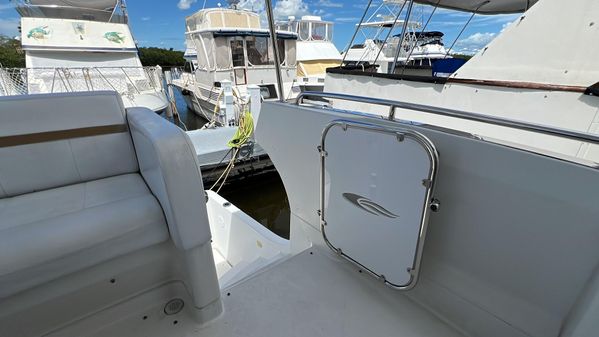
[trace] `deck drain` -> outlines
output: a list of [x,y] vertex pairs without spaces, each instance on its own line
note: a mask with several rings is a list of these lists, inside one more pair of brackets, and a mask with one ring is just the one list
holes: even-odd
[[178,299],[173,299],[166,303],[165,307],[164,308],[164,313],[167,315],[174,315],[178,313],[183,309],[184,305],[184,301],[181,299],[176,298]]

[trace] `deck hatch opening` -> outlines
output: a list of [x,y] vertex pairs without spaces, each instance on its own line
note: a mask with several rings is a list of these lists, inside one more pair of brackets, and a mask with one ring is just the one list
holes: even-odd
[[415,131],[342,121],[334,121],[324,129],[319,150],[327,156],[320,155],[321,165],[320,187],[321,199],[321,230],[325,240],[331,249],[393,288],[404,290],[412,289],[417,281],[431,206],[432,196],[438,163],[438,155],[433,143],[423,135]]

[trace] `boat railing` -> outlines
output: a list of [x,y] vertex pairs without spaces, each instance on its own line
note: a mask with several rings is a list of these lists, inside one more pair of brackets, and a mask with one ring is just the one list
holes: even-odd
[[532,123],[510,119],[445,108],[400,101],[336,93],[318,92],[311,92],[307,91],[298,94],[296,101],[297,105],[303,104],[304,98],[313,98],[343,100],[375,105],[385,106],[390,109],[386,117],[390,120],[395,120],[396,109],[400,109],[411,110],[435,115],[455,118],[499,126],[531,132],[588,143],[599,144],[599,136],[582,132]]
[[46,4],[32,3],[27,0],[10,0],[19,14],[23,17],[44,17],[60,19],[79,19],[85,18],[85,20],[102,22],[119,23],[125,24],[128,23],[128,15],[124,0],[115,1],[113,6],[105,8],[96,8],[92,6],[86,6],[82,2],[69,4],[66,0],[64,5],[55,4]]
[[171,75],[173,80],[178,79],[176,80],[181,79],[183,72],[184,74],[184,69],[181,67],[173,67],[169,70],[171,71]]
[[93,91],[109,90],[117,92],[122,95],[133,96],[143,92],[164,90],[163,74],[161,67],[88,67],[68,68],[61,67],[57,68],[0,68],[0,96],[48,93]]

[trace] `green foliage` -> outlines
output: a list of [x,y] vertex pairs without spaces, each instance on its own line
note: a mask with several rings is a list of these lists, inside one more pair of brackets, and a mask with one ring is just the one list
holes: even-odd
[[[139,49],[139,56],[141,61],[144,66],[154,66],[159,65],[162,67],[184,66],[185,62],[182,51],[169,50],[161,48],[151,47],[143,47]],[[21,48],[21,41],[8,37],[4,35],[0,35],[0,63],[3,67],[10,68],[21,68],[25,67],[25,55]]]
[[3,67],[12,68],[20,68],[25,67],[25,56],[21,48],[21,41],[8,37],[4,35],[0,35],[0,62]]
[[143,66],[154,66],[159,65],[164,68],[167,67],[184,66],[186,60],[183,58],[184,52],[180,51],[176,51],[171,48],[169,50],[161,48],[151,47],[140,47],[139,50],[139,56]]

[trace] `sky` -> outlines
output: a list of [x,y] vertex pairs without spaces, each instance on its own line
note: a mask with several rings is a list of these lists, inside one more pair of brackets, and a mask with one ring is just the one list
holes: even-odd
[[[139,46],[146,47],[151,46],[184,50],[184,18],[203,8],[216,7],[219,3],[223,6],[227,6],[227,0],[127,0],[131,28]],[[369,0],[342,1],[338,0],[273,0],[275,16],[285,18],[292,15],[298,17],[302,15],[317,15],[335,24],[334,42],[339,50],[345,50]],[[473,54],[487,44],[501,32],[507,24],[515,20],[519,15],[476,15],[456,42],[453,51],[457,53]],[[438,9],[437,8],[426,30],[436,30],[445,33],[444,41],[446,46],[451,46],[470,16],[469,13]],[[8,0],[0,0],[0,34],[11,36],[18,35],[19,16]],[[240,6],[264,13],[264,0],[240,0]],[[432,11],[431,6],[417,6],[414,13],[422,14],[424,23]],[[383,0],[373,0],[373,7]]]

